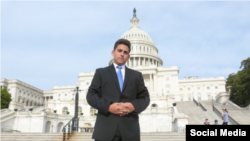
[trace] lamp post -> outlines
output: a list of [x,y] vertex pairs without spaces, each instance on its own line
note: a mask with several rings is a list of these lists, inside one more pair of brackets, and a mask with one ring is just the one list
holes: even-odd
[[79,125],[78,114],[78,105],[79,97],[78,92],[82,91],[83,90],[79,90],[80,83],[79,80],[76,84],[76,90],[72,90],[75,91],[76,91],[75,100],[75,113],[74,117],[75,119],[73,121],[73,127],[72,125],[74,132],[78,132],[78,130],[77,130]]

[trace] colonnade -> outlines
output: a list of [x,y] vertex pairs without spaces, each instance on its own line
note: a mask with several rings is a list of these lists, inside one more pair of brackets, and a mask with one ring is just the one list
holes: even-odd
[[53,96],[45,96],[43,100],[45,102],[43,102],[45,106],[48,106],[48,103],[49,99],[53,99]]
[[154,65],[158,67],[162,65],[161,64],[160,61],[154,59],[143,57],[132,57],[126,62],[126,66],[132,67],[139,66],[147,66]]

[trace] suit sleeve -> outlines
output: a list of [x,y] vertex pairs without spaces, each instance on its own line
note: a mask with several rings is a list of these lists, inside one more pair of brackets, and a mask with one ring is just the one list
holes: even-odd
[[140,113],[147,108],[150,102],[149,94],[147,88],[145,86],[143,78],[141,72],[140,75],[138,84],[137,95],[137,99],[136,99],[132,101],[131,102],[135,108],[135,112]]
[[89,105],[97,109],[98,111],[99,112],[106,115],[110,114],[108,110],[110,105],[113,102],[109,100],[102,97],[101,94],[101,83],[102,83],[101,79],[101,75],[99,71],[101,70],[97,69],[94,76],[91,84],[88,91],[86,98]]

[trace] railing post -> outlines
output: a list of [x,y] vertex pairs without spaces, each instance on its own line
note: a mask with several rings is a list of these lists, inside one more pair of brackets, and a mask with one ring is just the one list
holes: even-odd
[[64,127],[63,132],[63,141],[65,141],[65,137],[66,133],[65,134],[66,130],[66,127]]
[[68,136],[67,137],[69,141],[70,133],[70,124],[68,124]]

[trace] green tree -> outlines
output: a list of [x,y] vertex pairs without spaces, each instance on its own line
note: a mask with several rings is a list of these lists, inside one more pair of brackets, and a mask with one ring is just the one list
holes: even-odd
[[8,108],[8,104],[10,103],[11,99],[11,95],[12,94],[8,93],[6,86],[5,88],[1,89],[1,109],[6,108]]
[[237,104],[243,107],[244,107],[250,104],[250,57],[242,61],[241,64],[240,69],[243,69],[239,71],[238,70],[237,74],[231,73],[233,74],[230,74],[227,80],[226,86],[230,86],[231,91],[230,94],[230,100],[231,100]]

